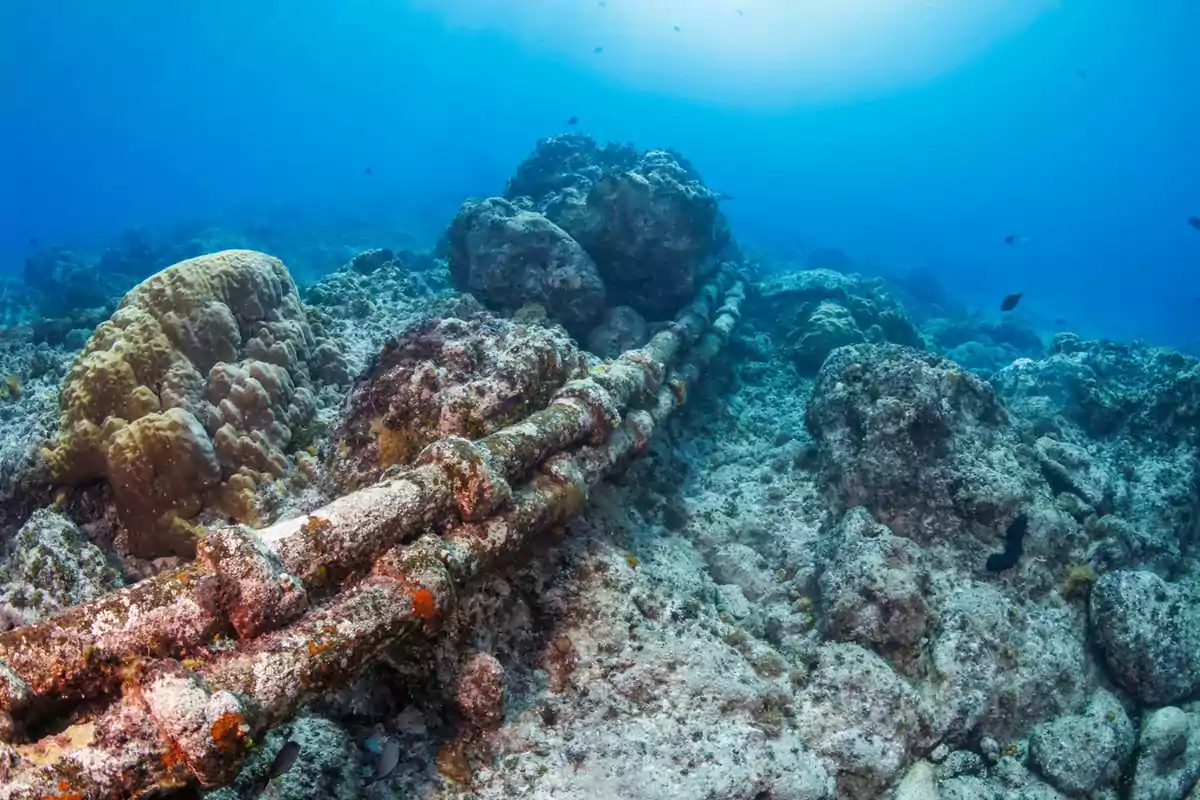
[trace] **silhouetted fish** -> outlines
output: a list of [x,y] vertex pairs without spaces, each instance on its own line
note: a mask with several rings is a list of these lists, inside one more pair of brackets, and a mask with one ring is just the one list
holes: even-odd
[[1192,227],[1196,229],[1200,230],[1200,217],[1193,216],[1188,218],[1188,224]]
[[394,739],[388,738],[384,743],[375,765],[375,772],[372,778],[368,780],[367,785],[387,779],[395,771],[400,759],[400,743]]
[[29,244],[36,247],[39,243],[39,241],[37,237],[30,237],[29,240]]
[[1067,320],[1064,318],[1057,318],[1053,321],[1055,325],[1063,325],[1067,324]]
[[719,200],[732,200],[734,199],[733,195],[729,194],[725,192],[719,192],[718,195]]
[[675,25],[674,24],[673,29],[676,33],[681,31],[681,27],[679,25]]
[[1001,311],[1005,312],[1013,310],[1018,304],[1022,297],[1022,293],[1014,293],[1005,297],[1002,302],[1000,308]]
[[604,49],[603,46],[596,46],[593,51],[594,53],[598,54],[602,53]]
[[366,175],[372,175],[373,171],[371,167],[367,166],[364,170],[363,174]]
[[1087,80],[1087,74],[1084,70],[1080,69],[1075,72],[1080,79]]
[[301,747],[295,740],[288,740],[280,749],[277,753],[271,765],[267,778],[268,782],[283,775],[291,768],[299,754]]
[[579,122],[578,117],[572,116],[567,119],[566,124],[569,126],[574,126]]
[[740,9],[735,9],[736,13],[740,16],[744,16],[744,12]]
[[1009,245],[1015,244],[1017,238],[1015,234],[1011,234],[1004,237],[1004,242]]

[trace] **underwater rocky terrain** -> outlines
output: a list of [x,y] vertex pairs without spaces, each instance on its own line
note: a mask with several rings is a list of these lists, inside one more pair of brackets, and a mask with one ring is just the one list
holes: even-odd
[[[302,517],[307,546],[337,550],[340,533],[313,522],[336,498],[360,497],[422,463],[445,436],[479,440],[520,427],[590,380],[615,386],[627,352],[689,328],[679,310],[715,285],[736,328],[702,374],[679,366],[662,388],[679,406],[633,460],[579,498],[583,511],[510,553],[456,592],[453,612],[427,635],[391,641],[257,740],[210,726],[230,786],[206,792],[210,798],[620,798],[985,800],[1070,798],[1200,799],[1200,361],[1168,349],[1040,332],[965,314],[922,273],[898,281],[860,275],[826,250],[787,268],[737,247],[713,193],[683,156],[567,135],[541,141],[499,197],[467,200],[436,251],[365,249],[301,291],[283,261],[253,250],[180,251],[84,264],[49,248],[29,270],[61,286],[13,285],[0,347],[0,663],[0,798],[38,797],[36,780],[110,780],[75,730],[109,747],[119,727],[99,712],[106,700],[149,692],[156,666],[115,655],[149,623],[87,615],[109,591],[164,579],[215,557],[203,535],[237,523],[272,535]],[[248,611],[174,659],[176,640],[136,643],[190,681],[286,622]],[[82,602],[84,665],[35,661],[35,624]],[[279,586],[304,585],[311,608],[332,607],[371,578],[298,562]],[[42,668],[81,701],[40,706],[12,688],[38,693]],[[181,775],[199,763],[149,764],[132,736],[119,744],[139,766]],[[294,765],[268,782],[272,761],[287,740],[301,745]],[[174,607],[204,618],[210,598],[186,588]],[[462,504],[461,520],[425,519],[429,536],[477,521]],[[386,741],[400,743],[395,768],[373,782]],[[56,297],[53,315],[29,298],[40,290]],[[118,306],[105,282],[126,274]],[[424,589],[416,590],[411,614],[423,618]],[[578,455],[602,442],[554,447]]]

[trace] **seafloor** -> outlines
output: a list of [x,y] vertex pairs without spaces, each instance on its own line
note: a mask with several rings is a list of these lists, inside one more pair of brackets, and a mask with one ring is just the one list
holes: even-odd
[[[786,261],[738,248],[711,192],[682,156],[566,136],[543,141],[511,178],[505,197],[466,202],[435,251],[296,246],[283,259],[307,284],[299,294],[283,266],[246,248],[281,253],[280,237],[210,230],[128,235],[99,255],[44,247],[0,299],[0,630],[13,631],[190,561],[205,530],[236,522],[260,528],[372,486],[448,433],[474,439],[529,417],[561,387],[659,332],[715,273],[732,269],[748,283],[737,329],[639,459],[591,491],[583,511],[466,587],[437,633],[376,652],[358,678],[328,690],[252,746],[240,776],[210,798],[598,798],[991,800],[1075,797],[1198,800],[1200,771],[1200,363],[1187,355],[1138,343],[1091,341],[961,309],[926,273],[864,278],[839,254],[819,250]],[[25,725],[0,726],[0,797],[21,797],[21,761],[40,734],[100,713],[92,702]],[[271,759],[288,738],[302,746],[290,770],[264,784]],[[372,781],[385,739],[400,742],[400,762],[384,779]],[[346,253],[345,266],[328,271],[329,252]],[[192,659],[221,659],[224,642]]]

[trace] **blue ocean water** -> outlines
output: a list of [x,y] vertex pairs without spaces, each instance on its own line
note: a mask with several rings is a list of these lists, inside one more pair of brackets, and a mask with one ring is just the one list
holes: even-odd
[[569,116],[594,137],[676,148],[696,165],[710,185],[733,197],[724,206],[740,242],[775,253],[803,247],[840,248],[861,271],[897,272],[928,266],[956,295],[990,315],[1007,292],[1024,292],[1021,314],[1038,326],[1060,319],[1082,334],[1190,346],[1200,339],[1200,234],[1186,219],[1200,213],[1200,47],[1200,5],[1182,0],[1137,4],[1121,0],[931,0],[927,2],[768,0],[541,0],[414,2],[126,2],[13,0],[0,7],[0,206],[0,274],[19,274],[32,243],[105,243],[128,227],[164,228],[192,218],[241,226],[254,219],[286,220],[383,244],[401,230],[429,242],[442,232],[464,196],[494,194],[539,138],[564,131]]

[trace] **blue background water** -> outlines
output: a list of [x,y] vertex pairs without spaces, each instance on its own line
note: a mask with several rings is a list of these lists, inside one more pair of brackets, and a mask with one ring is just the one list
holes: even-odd
[[[725,205],[742,242],[785,251],[801,245],[841,247],[867,268],[899,270],[933,264],[950,288],[993,315],[1000,295],[1023,290],[1022,313],[1044,320],[1063,317],[1085,334],[1186,344],[1200,340],[1200,233],[1185,222],[1200,211],[1200,6],[1192,0],[1064,0],[1018,20],[998,15],[959,30],[891,32],[878,52],[853,48],[791,85],[785,71],[803,67],[804,50],[819,43],[800,26],[772,31],[786,58],[778,68],[753,62],[757,43],[745,39],[773,0],[694,2],[692,16],[676,1],[679,32],[623,12],[621,0],[558,1],[551,23],[506,25],[494,2],[472,3],[445,1],[456,13],[432,13],[433,4],[364,0],[123,2],[9,0],[0,7],[0,204],[0,271],[18,273],[32,236],[43,242],[103,240],[132,225],[161,226],[188,217],[233,220],[285,213],[321,224],[365,219],[385,236],[402,228],[429,240],[440,232],[464,195],[494,193],[538,138],[563,130],[566,117],[578,115],[585,133],[683,151],[714,187],[735,197]],[[1000,243],[1011,232],[1029,239],[1012,248]]]

